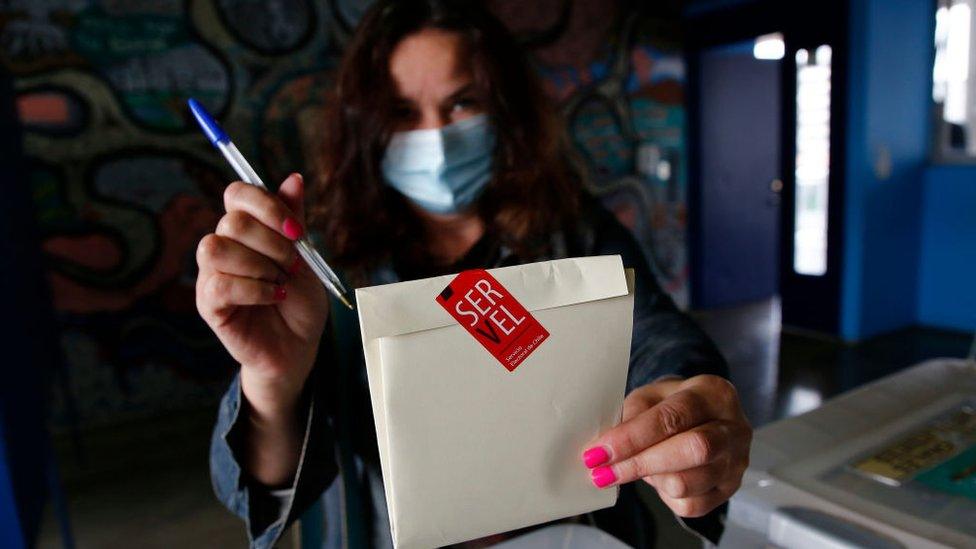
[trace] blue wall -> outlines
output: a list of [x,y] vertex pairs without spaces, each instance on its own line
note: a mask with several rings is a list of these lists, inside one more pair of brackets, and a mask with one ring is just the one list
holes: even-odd
[[[917,323],[918,318],[919,266],[923,254],[921,249],[923,181],[928,155],[929,115],[933,45],[934,12],[932,3],[924,0],[853,0],[851,4],[850,92],[848,106],[844,263],[842,286],[841,333],[845,339],[854,340]],[[874,171],[881,150],[887,150],[891,159],[891,175],[881,180]]]
[[976,166],[935,166],[927,169],[923,179],[924,189],[922,222],[921,270],[919,281],[918,321],[926,325],[971,331],[976,329]]

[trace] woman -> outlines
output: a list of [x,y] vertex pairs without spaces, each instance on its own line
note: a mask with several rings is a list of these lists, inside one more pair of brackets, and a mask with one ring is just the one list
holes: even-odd
[[[581,190],[554,113],[532,71],[503,27],[482,8],[462,0],[402,0],[377,3],[365,16],[345,54],[323,132],[327,137],[320,177],[310,204],[310,226],[351,283],[362,285],[570,256],[618,254],[637,274],[633,343],[623,421],[580,452],[596,487],[605,488],[644,479],[679,517],[709,517],[737,489],[746,466],[751,433],[731,385],[723,379],[727,368],[711,342],[663,295],[631,235]],[[390,539],[356,318],[341,307],[331,306],[326,293],[295,252],[291,242],[304,234],[305,185],[300,174],[285,178],[276,196],[236,181],[224,195],[226,214],[198,247],[198,310],[242,368],[221,404],[211,452],[212,477],[219,498],[246,521],[253,547],[270,547],[288,524],[321,497],[325,504],[327,545],[387,546]],[[632,490],[624,490],[616,508],[586,518],[633,545],[648,543],[647,521]]]

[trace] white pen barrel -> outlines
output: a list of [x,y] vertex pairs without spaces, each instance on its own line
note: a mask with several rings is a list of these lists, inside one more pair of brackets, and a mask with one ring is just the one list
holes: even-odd
[[268,189],[252,167],[232,142],[224,143],[218,142],[217,147],[242,181],[266,189]]

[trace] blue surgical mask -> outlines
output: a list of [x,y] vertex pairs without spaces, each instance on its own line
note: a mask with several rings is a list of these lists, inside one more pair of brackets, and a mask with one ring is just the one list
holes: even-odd
[[485,114],[480,114],[440,128],[416,130],[395,133],[387,146],[381,167],[384,178],[388,184],[422,208],[433,213],[454,213],[464,210],[478,199],[491,179],[496,139],[494,129]]

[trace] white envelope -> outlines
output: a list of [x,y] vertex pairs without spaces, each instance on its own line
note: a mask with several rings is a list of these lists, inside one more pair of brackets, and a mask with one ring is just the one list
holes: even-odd
[[455,320],[435,299],[454,278],[454,274],[355,290],[391,528],[396,547],[411,548],[442,546],[611,506],[616,502],[617,489],[595,489],[580,458],[585,443],[620,421],[629,361],[633,308],[633,270],[624,270],[620,255],[556,260],[488,270],[551,334],[513,371],[508,371]]

